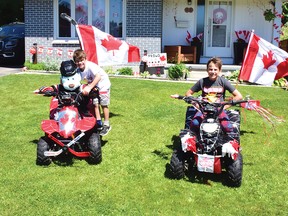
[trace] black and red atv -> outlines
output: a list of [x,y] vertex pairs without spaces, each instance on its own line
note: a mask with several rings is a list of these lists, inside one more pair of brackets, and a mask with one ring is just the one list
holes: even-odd
[[[191,175],[192,172],[211,173],[222,173],[222,169],[226,169],[227,179],[227,185],[234,187],[241,187],[242,177],[243,163],[240,144],[240,114],[239,110],[225,110],[228,116],[233,129],[225,133],[218,117],[226,105],[233,106],[247,102],[247,100],[216,102],[210,102],[206,99],[201,97],[197,98],[191,96],[187,97],[176,95],[174,98],[183,100],[192,106],[187,107],[185,126],[185,129],[181,130],[179,136],[182,144],[174,149],[170,162],[170,167],[173,178],[180,179],[184,177],[187,172]],[[199,126],[198,130],[192,127],[191,123],[195,114],[197,111],[201,112],[203,119]],[[193,106],[190,104],[196,104]]]
[[97,129],[95,114],[93,106],[90,101],[86,109],[83,113],[79,107],[83,100],[83,96],[81,92],[77,93],[73,92],[62,94],[52,90],[52,92],[50,87],[50,90],[41,90],[41,94],[52,96],[50,106],[50,120],[43,120],[41,124],[41,129],[44,131],[45,135],[39,139],[37,146],[37,154],[36,165],[49,165],[53,159],[62,158],[72,159],[73,157],[82,159],[86,159],[89,164],[98,164],[102,161],[101,142],[99,132]]

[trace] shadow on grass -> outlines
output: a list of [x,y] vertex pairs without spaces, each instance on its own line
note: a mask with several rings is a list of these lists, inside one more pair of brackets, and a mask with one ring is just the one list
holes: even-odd
[[253,131],[245,131],[241,130],[240,132],[240,136],[247,134],[257,134]]
[[[172,150],[176,148],[178,146],[180,146],[180,138],[178,136],[174,135],[173,135],[172,139],[171,139],[173,143],[171,144],[166,145],[167,148]],[[165,160],[166,160],[170,159],[171,155],[172,154],[168,153],[158,150],[154,150],[152,153],[160,157]]]
[[59,166],[72,166],[74,162],[75,159],[74,159],[72,155],[64,154],[62,154],[58,156],[53,159],[53,163]]
[[30,142],[30,143],[34,144],[38,145],[37,144],[39,140],[33,140],[31,141]]
[[100,135],[101,147],[103,147],[107,144],[105,143],[108,143],[108,140],[103,140],[103,137],[101,136]]
[[121,116],[123,115],[120,114],[116,114],[112,112],[110,112],[109,115],[110,118]]
[[169,158],[168,153],[162,152],[158,150],[154,150],[152,153],[160,157],[165,160],[168,160]]
[[191,169],[186,169],[185,172],[185,177],[182,179],[175,179],[171,171],[170,164],[168,163],[167,162],[166,167],[164,174],[164,177],[172,180],[176,180],[180,181],[180,180],[198,184],[208,185],[209,186],[213,186],[213,182],[222,182],[222,185],[226,186],[227,184],[225,180],[226,178],[226,173],[224,170],[221,174],[207,173],[198,172],[196,167],[193,167],[191,171]]

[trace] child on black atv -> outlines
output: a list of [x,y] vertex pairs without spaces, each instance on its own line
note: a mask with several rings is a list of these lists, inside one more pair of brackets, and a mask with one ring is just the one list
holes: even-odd
[[[202,91],[202,97],[205,98],[211,102],[220,102],[224,101],[225,97],[225,91],[228,90],[232,95],[232,100],[241,100],[242,96],[240,92],[233,86],[231,84],[228,80],[223,77],[219,76],[222,70],[222,62],[220,58],[216,57],[210,59],[207,63],[207,69],[208,77],[203,78],[197,81],[195,85],[194,85],[186,92],[186,96],[190,96],[197,92]],[[227,132],[231,132],[233,129],[225,110],[220,114],[219,119],[223,128]],[[197,111],[192,120],[190,124],[190,128],[195,131],[198,131],[203,118],[202,112]],[[176,98],[175,95],[171,95],[171,97]],[[229,107],[224,107],[227,108]]]

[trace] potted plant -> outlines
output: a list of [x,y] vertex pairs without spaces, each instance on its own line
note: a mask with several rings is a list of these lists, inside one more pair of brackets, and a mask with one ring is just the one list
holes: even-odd
[[274,12],[273,13],[272,9],[266,9],[263,14],[266,21],[270,21],[269,22],[276,18],[276,16]]
[[236,36],[237,38],[233,45],[234,45],[234,64],[237,65],[241,65],[243,61],[244,56],[244,52],[246,48],[248,45],[248,43],[247,43],[249,39],[250,31],[245,30],[241,30],[239,31],[235,31]]
[[203,33],[198,34],[197,36],[193,37],[191,42],[191,46],[196,46],[196,62],[198,65],[200,61],[200,57],[202,52],[202,41]]
[[171,65],[168,69],[168,74],[169,78],[174,80],[185,79],[188,71],[185,65],[186,64],[179,63],[181,64],[176,64],[172,66]]

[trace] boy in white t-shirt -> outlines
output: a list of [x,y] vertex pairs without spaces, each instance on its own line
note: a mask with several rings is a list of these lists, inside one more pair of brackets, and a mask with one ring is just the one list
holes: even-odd
[[106,72],[99,66],[93,62],[87,60],[85,51],[81,49],[76,49],[73,54],[73,59],[77,67],[77,71],[80,72],[82,79],[83,80],[87,81],[88,85],[82,90],[83,95],[88,95],[91,90],[96,86],[99,90],[99,99],[97,98],[93,99],[93,103],[95,107],[95,113],[98,126],[102,124],[100,111],[99,108],[100,103],[103,113],[104,117],[104,121],[103,128],[100,132],[100,135],[103,136],[107,135],[111,128],[109,121],[109,114],[110,94],[110,90],[111,84],[108,76]]

